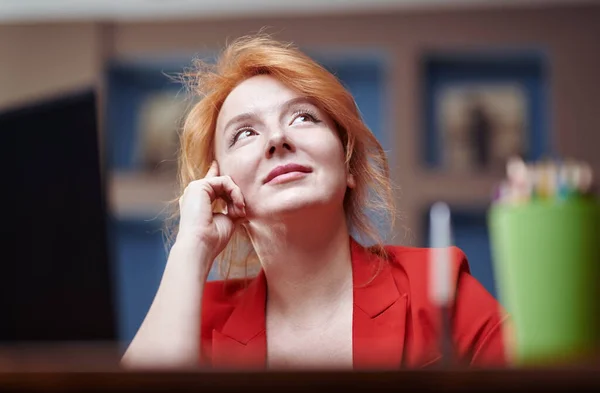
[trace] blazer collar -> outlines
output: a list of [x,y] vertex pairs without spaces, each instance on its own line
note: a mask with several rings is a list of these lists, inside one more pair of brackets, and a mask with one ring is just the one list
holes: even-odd
[[258,275],[241,295],[241,299],[220,331],[213,329],[212,356],[213,366],[229,368],[233,367],[248,368],[264,368],[266,363],[267,346],[266,337],[266,278],[262,269]]
[[[388,262],[372,254],[350,237],[354,292],[353,327],[353,358],[354,368],[395,368],[400,366],[404,347],[405,325],[407,306],[407,295],[399,291]],[[266,279],[262,269],[242,295],[241,299],[220,331],[213,331],[212,359],[214,366],[253,368],[265,368],[267,353],[265,310],[266,306]]]
[[395,369],[401,366],[404,349],[405,327],[407,308],[407,294],[400,291],[393,276],[390,262],[374,255],[352,239],[351,243],[352,253],[354,296],[353,325],[353,363],[355,369]]

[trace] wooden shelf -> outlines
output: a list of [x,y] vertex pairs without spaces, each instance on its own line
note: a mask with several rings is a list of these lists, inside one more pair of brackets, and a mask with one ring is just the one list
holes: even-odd
[[127,172],[115,172],[108,174],[107,189],[109,211],[115,217],[119,219],[139,219],[152,218],[165,215],[166,208],[169,202],[176,197],[178,192],[175,174],[154,175],[145,173]]

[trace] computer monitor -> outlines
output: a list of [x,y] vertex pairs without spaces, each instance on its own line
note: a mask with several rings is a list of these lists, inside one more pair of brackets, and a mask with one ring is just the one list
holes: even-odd
[[96,95],[93,88],[61,95],[0,112],[0,159],[2,169],[0,243],[0,343],[104,341],[117,339],[112,272],[107,244],[107,219],[99,153]]

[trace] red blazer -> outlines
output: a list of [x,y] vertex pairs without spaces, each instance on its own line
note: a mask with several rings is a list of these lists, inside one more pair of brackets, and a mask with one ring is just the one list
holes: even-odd
[[[351,238],[351,254],[354,286],[353,333],[353,357],[354,369],[376,369],[419,368],[437,363],[442,358],[439,347],[440,323],[439,310],[430,303],[428,297],[428,249],[392,246],[386,247],[390,259],[386,261],[374,256]],[[220,368],[266,368],[267,343],[265,326],[266,280],[263,271],[244,288],[244,280],[212,281],[206,283],[202,304],[201,337],[201,358],[204,365]],[[457,247],[451,247],[453,259],[452,278],[456,289],[454,306],[451,315],[455,351],[463,364],[485,367],[497,367],[506,365],[502,326],[507,319],[507,314],[493,297],[471,276],[465,255]],[[373,281],[366,285],[378,269],[381,269]]]

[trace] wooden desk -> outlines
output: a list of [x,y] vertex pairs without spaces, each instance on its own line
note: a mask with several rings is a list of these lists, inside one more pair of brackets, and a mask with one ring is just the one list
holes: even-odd
[[66,346],[45,346],[0,348],[0,392],[73,392],[77,391],[94,392],[172,392],[176,391],[203,392],[241,392],[249,390],[282,393],[303,391],[313,393],[320,391],[334,392],[340,389],[344,391],[359,389],[372,392],[389,391],[399,392],[424,391],[474,392],[485,391],[504,391],[508,392],[540,390],[547,392],[578,390],[582,388],[600,389],[600,367],[559,368],[498,370],[428,370],[381,372],[256,372],[162,371],[132,372],[121,369],[118,363],[120,351],[113,346],[70,345]]
[[362,390],[373,392],[389,391],[400,392],[422,391],[473,392],[485,391],[530,392],[538,389],[545,392],[570,391],[582,388],[600,388],[600,375],[594,371],[545,371],[464,371],[460,372],[424,371],[349,373],[213,373],[148,373],[106,372],[91,373],[87,372],[29,373],[0,373],[0,392],[56,392],[60,391],[111,392],[121,391],[128,392],[172,392],[176,391],[203,392],[240,392],[251,390],[265,393],[270,392],[284,393],[304,391],[304,392]]

